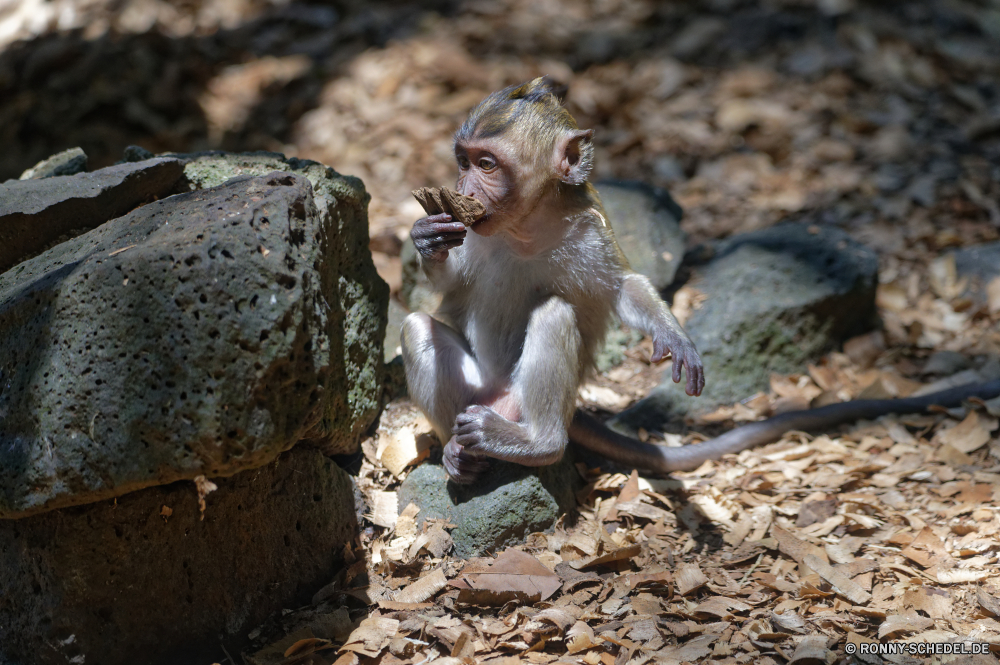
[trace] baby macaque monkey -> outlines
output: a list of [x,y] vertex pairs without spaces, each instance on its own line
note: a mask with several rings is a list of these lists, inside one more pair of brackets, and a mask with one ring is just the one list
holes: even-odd
[[454,146],[459,172],[456,190],[481,202],[487,211],[468,229],[445,213],[418,219],[411,232],[424,271],[444,299],[435,319],[419,312],[406,318],[402,331],[403,355],[410,395],[431,421],[445,445],[444,464],[456,482],[472,482],[495,458],[532,466],[551,464],[561,457],[571,435],[577,392],[613,315],[653,338],[653,363],[673,356],[673,379],[679,382],[686,372],[686,393],[700,395],[704,385],[703,366],[695,347],[646,278],[631,271],[615,239],[596,191],[587,181],[593,162],[592,130],[581,130],[543,78],[494,93],[477,106],[457,133]]
[[694,345],[646,278],[631,271],[614,237],[596,190],[587,181],[593,162],[592,130],[581,130],[543,78],[495,92],[476,107],[455,136],[454,148],[459,171],[456,190],[481,202],[486,211],[468,228],[445,213],[427,216],[414,223],[411,233],[423,269],[444,298],[435,318],[417,312],[408,316],[402,326],[402,350],[410,396],[428,417],[444,445],[444,463],[453,481],[471,483],[488,468],[489,457],[537,467],[558,461],[570,440],[617,462],[658,472],[692,469],[709,460],[777,439],[790,429],[819,430],[862,418],[923,410],[933,404],[952,407],[971,395],[986,399],[1000,394],[1000,380],[916,398],[856,401],[782,415],[733,430],[708,442],[676,448],[654,446],[616,433],[574,406],[580,382],[593,367],[594,354],[613,316],[653,338],[653,363],[673,357],[672,378],[677,383],[686,375],[686,394],[699,396],[705,383],[701,359]]

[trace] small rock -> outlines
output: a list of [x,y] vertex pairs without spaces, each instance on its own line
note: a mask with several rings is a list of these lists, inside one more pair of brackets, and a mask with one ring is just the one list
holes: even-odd
[[826,72],[829,67],[826,50],[819,44],[815,42],[809,42],[793,50],[784,60],[784,68],[793,74],[808,77],[817,76]]
[[616,238],[633,270],[648,277],[656,290],[663,290],[672,283],[683,258],[685,247],[685,235],[679,225],[683,211],[666,190],[656,188],[639,181],[603,181],[595,183]]
[[972,365],[970,361],[964,354],[954,351],[949,351],[945,350],[933,353],[928,360],[923,369],[923,375],[950,376],[968,368]]
[[871,140],[868,146],[869,156],[878,161],[901,161],[909,154],[912,144],[912,139],[908,130],[903,124],[892,124],[880,129]]
[[568,453],[561,461],[551,466],[532,468],[493,460],[490,471],[481,481],[471,485],[456,485],[450,481],[444,468],[439,464],[426,463],[411,471],[398,490],[398,503],[401,510],[412,502],[420,508],[418,519],[421,523],[428,518],[443,518],[458,526],[450,532],[454,542],[454,555],[461,558],[484,556],[521,541],[528,534],[549,529],[560,516],[576,508],[575,492],[584,484],[573,464],[572,454]]
[[880,166],[875,174],[874,183],[882,192],[889,193],[898,192],[906,186],[908,177],[906,169],[898,165],[886,163]]
[[59,153],[40,162],[22,173],[18,180],[39,179],[57,176],[69,176],[86,171],[88,157],[81,148],[77,147]]
[[961,248],[953,252],[955,259],[956,270],[959,278],[968,280],[965,295],[980,304],[986,303],[988,298],[986,289],[993,279],[1000,277],[1000,241]]
[[909,197],[916,203],[925,207],[930,207],[934,205],[937,199],[937,179],[934,175],[926,174],[917,177],[912,181],[907,190]]
[[144,161],[152,158],[156,155],[150,151],[140,146],[131,145],[124,148],[122,162],[128,163]]
[[701,17],[693,20],[684,27],[673,39],[670,45],[670,52],[675,56],[682,59],[694,58],[726,31],[729,25],[720,19],[712,17]]
[[0,273],[64,239],[85,232],[126,213],[149,200],[171,194],[183,173],[183,164],[175,159],[158,158],[139,163],[117,165],[89,173],[80,173],[70,176],[56,176],[39,179],[9,181],[0,185]]

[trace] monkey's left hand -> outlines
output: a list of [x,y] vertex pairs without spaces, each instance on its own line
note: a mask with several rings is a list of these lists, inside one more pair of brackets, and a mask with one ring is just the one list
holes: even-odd
[[673,358],[672,378],[675,383],[680,383],[682,376],[682,368],[686,373],[687,377],[685,392],[691,396],[697,396],[701,394],[705,383],[704,372],[701,358],[692,341],[685,335],[671,331],[654,335],[653,340],[653,353],[650,361],[655,364],[664,361],[669,353]]

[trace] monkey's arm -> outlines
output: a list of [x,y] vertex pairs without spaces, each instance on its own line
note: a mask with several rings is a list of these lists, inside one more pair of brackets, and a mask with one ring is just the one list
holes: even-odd
[[688,395],[701,395],[705,381],[701,359],[694,345],[675,318],[667,305],[659,296],[647,278],[634,272],[624,272],[619,288],[616,309],[619,318],[628,326],[651,336],[654,348],[651,360],[654,364],[661,361],[670,353],[673,358],[672,379],[679,384],[682,374],[682,368],[686,370],[687,378],[685,389]]
[[701,443],[679,447],[664,447],[641,442],[613,431],[585,412],[577,410],[569,430],[570,440],[594,452],[620,463],[663,473],[695,469],[706,461],[777,440],[785,433],[792,430],[818,431],[856,420],[874,418],[891,413],[910,413],[926,411],[932,405],[952,407],[971,397],[990,399],[1000,395],[1000,379],[985,383],[971,384],[924,396],[886,400],[861,400],[834,404],[815,409],[790,412],[736,428],[718,437]]

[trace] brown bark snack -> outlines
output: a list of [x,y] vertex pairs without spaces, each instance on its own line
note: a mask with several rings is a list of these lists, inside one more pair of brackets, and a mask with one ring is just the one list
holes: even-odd
[[456,220],[468,227],[484,215],[486,211],[484,205],[474,198],[462,195],[448,187],[434,188],[425,187],[412,191],[413,195],[429,215],[448,213]]

